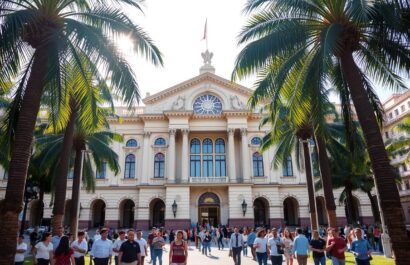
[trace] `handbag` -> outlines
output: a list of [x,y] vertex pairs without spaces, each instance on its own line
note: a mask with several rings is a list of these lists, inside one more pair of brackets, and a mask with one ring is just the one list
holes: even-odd
[[276,245],[277,247],[277,253],[280,254],[284,254],[284,250],[282,246],[283,245],[278,244]]

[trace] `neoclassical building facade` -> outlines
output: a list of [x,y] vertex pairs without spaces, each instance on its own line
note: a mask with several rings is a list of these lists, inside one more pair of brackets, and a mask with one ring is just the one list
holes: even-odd
[[[117,176],[105,166],[96,175],[96,188],[94,193],[81,192],[80,219],[80,228],[90,228],[105,225],[113,228],[126,227],[137,227],[145,230],[153,226],[164,226],[168,228],[186,228],[193,224],[201,223],[247,226],[262,225],[279,226],[284,224],[294,226],[310,224],[305,172],[296,166],[296,157],[289,157],[282,167],[276,169],[270,166],[274,155],[273,149],[261,153],[258,148],[267,128],[259,128],[261,116],[258,111],[250,112],[246,104],[253,91],[247,88],[216,75],[208,54],[204,53],[204,62],[199,75],[155,94],[146,96],[143,100],[144,106],[131,109],[117,107],[117,117],[109,118],[110,129],[124,137],[124,143],[114,143],[113,148],[119,156],[121,171]],[[365,193],[355,192],[355,210],[363,223],[372,223],[373,219],[370,202]],[[327,224],[322,190],[316,194],[319,219],[320,224]],[[38,200],[30,202],[27,220],[31,225],[35,222],[38,211]],[[72,180],[68,178],[68,185],[65,222],[69,224],[69,212]],[[343,225],[346,221],[345,209],[344,205],[338,205],[337,212],[339,224]],[[45,204],[44,219],[51,218],[50,196],[45,196]],[[3,197],[7,181],[6,175],[2,173],[3,178],[0,182],[0,199]],[[337,201],[341,191],[336,189],[335,196]]]

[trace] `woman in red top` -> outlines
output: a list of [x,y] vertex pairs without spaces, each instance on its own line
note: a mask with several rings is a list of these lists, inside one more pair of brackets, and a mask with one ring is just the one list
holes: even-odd
[[176,239],[171,243],[169,256],[170,264],[171,265],[186,265],[187,263],[188,251],[186,242],[183,241],[183,233],[180,229],[176,234]]
[[54,253],[54,265],[73,265],[75,264],[74,255],[73,257],[74,252],[70,247],[69,242],[69,238],[66,236],[62,236],[58,245]]

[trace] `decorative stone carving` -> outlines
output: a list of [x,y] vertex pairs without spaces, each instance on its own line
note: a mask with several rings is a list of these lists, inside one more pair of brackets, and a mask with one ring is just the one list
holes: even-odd
[[241,130],[240,128],[241,135],[243,136],[247,136],[247,129],[246,128],[242,128]]
[[185,108],[185,97],[183,96],[178,96],[178,97],[175,102],[174,102],[172,106],[172,110],[184,110]]
[[174,136],[176,133],[176,129],[169,129],[169,135]]
[[232,109],[237,110],[241,110],[246,108],[245,104],[239,99],[237,95],[232,95],[230,98]]
[[205,65],[211,65],[211,61],[213,56],[213,53],[208,51],[207,49],[205,52],[201,53],[201,55],[204,61],[203,61]]
[[235,129],[234,128],[230,128],[227,130],[228,134],[229,135],[234,135]]

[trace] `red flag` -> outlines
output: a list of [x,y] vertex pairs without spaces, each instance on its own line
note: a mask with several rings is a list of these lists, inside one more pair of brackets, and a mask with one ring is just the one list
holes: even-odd
[[203,40],[207,39],[207,18],[206,20],[204,28],[204,32],[203,37],[201,40]]

